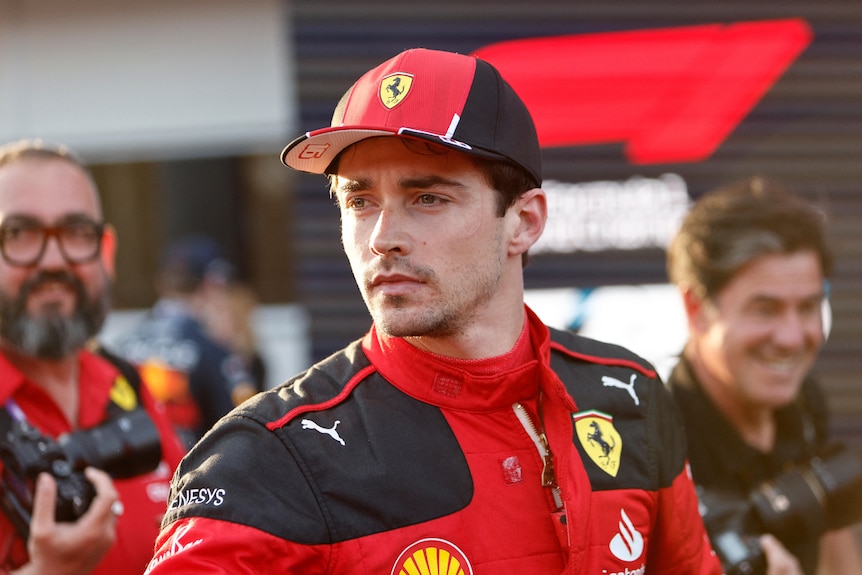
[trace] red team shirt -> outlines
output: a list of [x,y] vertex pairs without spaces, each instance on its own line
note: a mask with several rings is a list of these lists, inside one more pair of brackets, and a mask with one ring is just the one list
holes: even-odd
[[[169,423],[160,404],[156,404],[147,393],[143,385],[137,395],[156,425],[161,439],[162,460],[158,468],[152,472],[133,478],[113,481],[124,506],[124,513],[118,520],[116,542],[92,575],[141,575],[153,553],[153,545],[166,505],[170,479],[184,452]],[[79,353],[79,429],[91,428],[103,422],[113,393],[124,395],[123,401],[137,401],[116,367],[100,356],[86,351]],[[60,408],[42,388],[27,379],[0,353],[0,401],[4,406],[11,398],[20,407],[29,422],[44,434],[55,438],[65,433],[73,431]],[[0,559],[0,573],[19,567],[28,561],[26,546],[6,517],[0,512]]]

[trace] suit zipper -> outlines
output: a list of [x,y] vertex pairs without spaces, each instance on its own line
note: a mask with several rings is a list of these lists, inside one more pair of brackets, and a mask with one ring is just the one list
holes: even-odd
[[[550,488],[552,493],[557,510],[562,509],[563,505],[554,467],[553,454],[546,436],[543,423],[540,431],[526,409],[520,402],[513,404],[514,413],[533,442],[543,462],[543,467],[541,481],[543,487]],[[541,405],[541,392],[538,401],[539,419],[542,420]]]

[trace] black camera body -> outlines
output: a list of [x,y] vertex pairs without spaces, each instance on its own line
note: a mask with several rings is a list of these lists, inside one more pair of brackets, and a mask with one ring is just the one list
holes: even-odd
[[721,560],[726,575],[763,575],[766,571],[766,561],[759,543],[759,535],[770,533],[788,546],[795,541],[815,541],[827,531],[848,526],[862,520],[862,459],[855,453],[842,447],[837,447],[820,456],[813,457],[803,465],[795,467],[756,487],[744,499],[734,494],[698,487],[701,514],[714,549]]
[[0,447],[0,459],[4,465],[0,479],[0,506],[23,538],[28,538],[33,501],[35,480],[39,473],[46,472],[53,476],[57,485],[56,520],[74,522],[88,509],[95,495],[95,489],[82,472],[88,465],[104,470],[115,478],[129,478],[154,470],[161,460],[161,444],[157,429],[145,410],[138,408],[111,419],[97,427],[64,435],[56,441],[44,435],[25,420],[14,420]]

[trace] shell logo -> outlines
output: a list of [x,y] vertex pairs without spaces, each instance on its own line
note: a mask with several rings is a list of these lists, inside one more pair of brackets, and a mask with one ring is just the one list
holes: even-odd
[[393,575],[472,575],[472,568],[465,554],[455,545],[445,540],[433,538],[428,538],[417,541],[405,549],[397,559],[391,573]]

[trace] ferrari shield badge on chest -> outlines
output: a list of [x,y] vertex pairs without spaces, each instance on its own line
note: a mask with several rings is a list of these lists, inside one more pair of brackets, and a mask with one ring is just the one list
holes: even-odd
[[599,468],[613,477],[618,474],[622,447],[622,441],[621,437],[613,425],[613,416],[597,411],[587,411],[573,415],[577,437],[588,456]]
[[392,109],[402,101],[407,95],[412,85],[413,80],[413,76],[408,74],[397,73],[386,76],[381,82],[379,95],[384,106],[388,109]]

